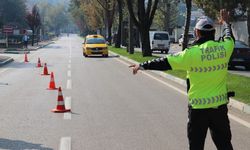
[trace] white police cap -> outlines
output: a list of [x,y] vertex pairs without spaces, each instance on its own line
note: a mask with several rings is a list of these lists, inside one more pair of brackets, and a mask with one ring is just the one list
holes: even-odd
[[[195,28],[199,30],[206,31],[211,31],[215,29],[214,27],[214,23],[213,20],[206,16],[203,16],[199,18],[196,24]],[[212,26],[210,28],[206,28],[205,26],[207,25]]]

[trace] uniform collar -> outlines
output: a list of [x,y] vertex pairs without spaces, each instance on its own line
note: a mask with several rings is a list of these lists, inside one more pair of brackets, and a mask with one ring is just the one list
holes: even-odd
[[192,45],[200,45],[208,41],[213,40],[214,40],[214,39],[206,37],[203,37],[199,38],[199,39],[194,41]]

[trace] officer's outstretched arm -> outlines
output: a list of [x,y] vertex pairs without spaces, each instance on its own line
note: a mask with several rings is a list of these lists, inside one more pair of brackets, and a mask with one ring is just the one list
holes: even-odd
[[140,67],[147,70],[162,70],[160,71],[166,70],[170,70],[172,69],[168,61],[167,57],[161,57],[163,58],[158,58],[151,60],[145,62],[140,64]]

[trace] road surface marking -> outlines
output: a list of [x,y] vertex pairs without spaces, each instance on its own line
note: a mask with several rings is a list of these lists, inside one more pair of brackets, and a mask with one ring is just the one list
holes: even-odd
[[70,50],[70,57],[71,59],[72,49],[72,42],[70,38],[69,48]]
[[[67,109],[71,109],[71,97],[66,97],[65,100],[65,108]],[[64,119],[67,120],[71,120],[71,112],[68,112],[64,113]]]
[[229,113],[228,114],[229,118],[230,118],[239,123],[245,126],[246,127],[250,128],[250,123],[239,118]]
[[[166,82],[159,79],[155,77],[144,71],[138,71],[145,75],[147,75],[147,76],[152,78],[153,79],[154,79],[159,82],[171,88],[172,88],[177,91],[184,95],[188,95],[187,94],[186,92],[179,89],[175,87],[174,86],[167,83]],[[229,118],[233,120],[246,127],[250,128],[250,123],[239,118],[229,113],[228,114]],[[117,60],[127,66],[132,65],[118,58],[114,58]]]
[[70,69],[71,68],[71,64],[68,64],[68,68]]
[[71,63],[71,59],[70,58],[69,63]]
[[71,150],[71,137],[62,137],[60,141],[60,146],[59,150]]
[[67,81],[67,89],[72,89],[72,82],[69,78]]
[[[168,83],[161,80],[155,77],[144,71],[138,71],[140,72],[145,75],[146,75],[151,78],[171,88],[172,88],[177,91],[181,93],[182,94],[187,95],[187,93],[177,88],[170,84],[168,84]],[[117,58],[115,59],[122,63],[128,66],[131,65]]]
[[69,69],[67,73],[68,77],[71,77],[71,71]]

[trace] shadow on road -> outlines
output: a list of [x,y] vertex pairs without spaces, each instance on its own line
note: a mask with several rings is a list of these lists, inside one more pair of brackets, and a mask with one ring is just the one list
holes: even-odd
[[49,45],[43,48],[50,49],[61,49],[62,47],[58,45]]
[[117,58],[121,56],[118,55],[112,55],[107,57],[99,56],[90,56],[84,58]]
[[[14,61],[9,64],[3,66],[5,67],[0,67],[1,68],[13,68],[17,69],[30,68],[37,68],[36,65],[37,67],[37,63],[33,63],[29,62],[25,63],[26,62],[18,62]],[[55,65],[48,64],[47,62],[47,66],[48,68],[53,66]],[[44,66],[44,62],[42,62],[42,66],[43,66]],[[42,67],[40,67],[42,68],[44,67]]]
[[16,62],[15,61],[11,62],[11,63],[4,66],[4,68],[18,68],[16,69],[21,68],[19,69],[24,68],[35,68],[37,64],[35,63],[27,62],[29,63],[21,62]]
[[51,148],[42,147],[42,144],[38,144],[30,143],[25,141],[17,140],[13,140],[0,138],[0,149],[13,150],[26,150],[30,149],[29,150],[33,149],[38,150],[54,150]]
[[71,112],[71,114],[76,115],[82,115],[80,114],[75,112]]

